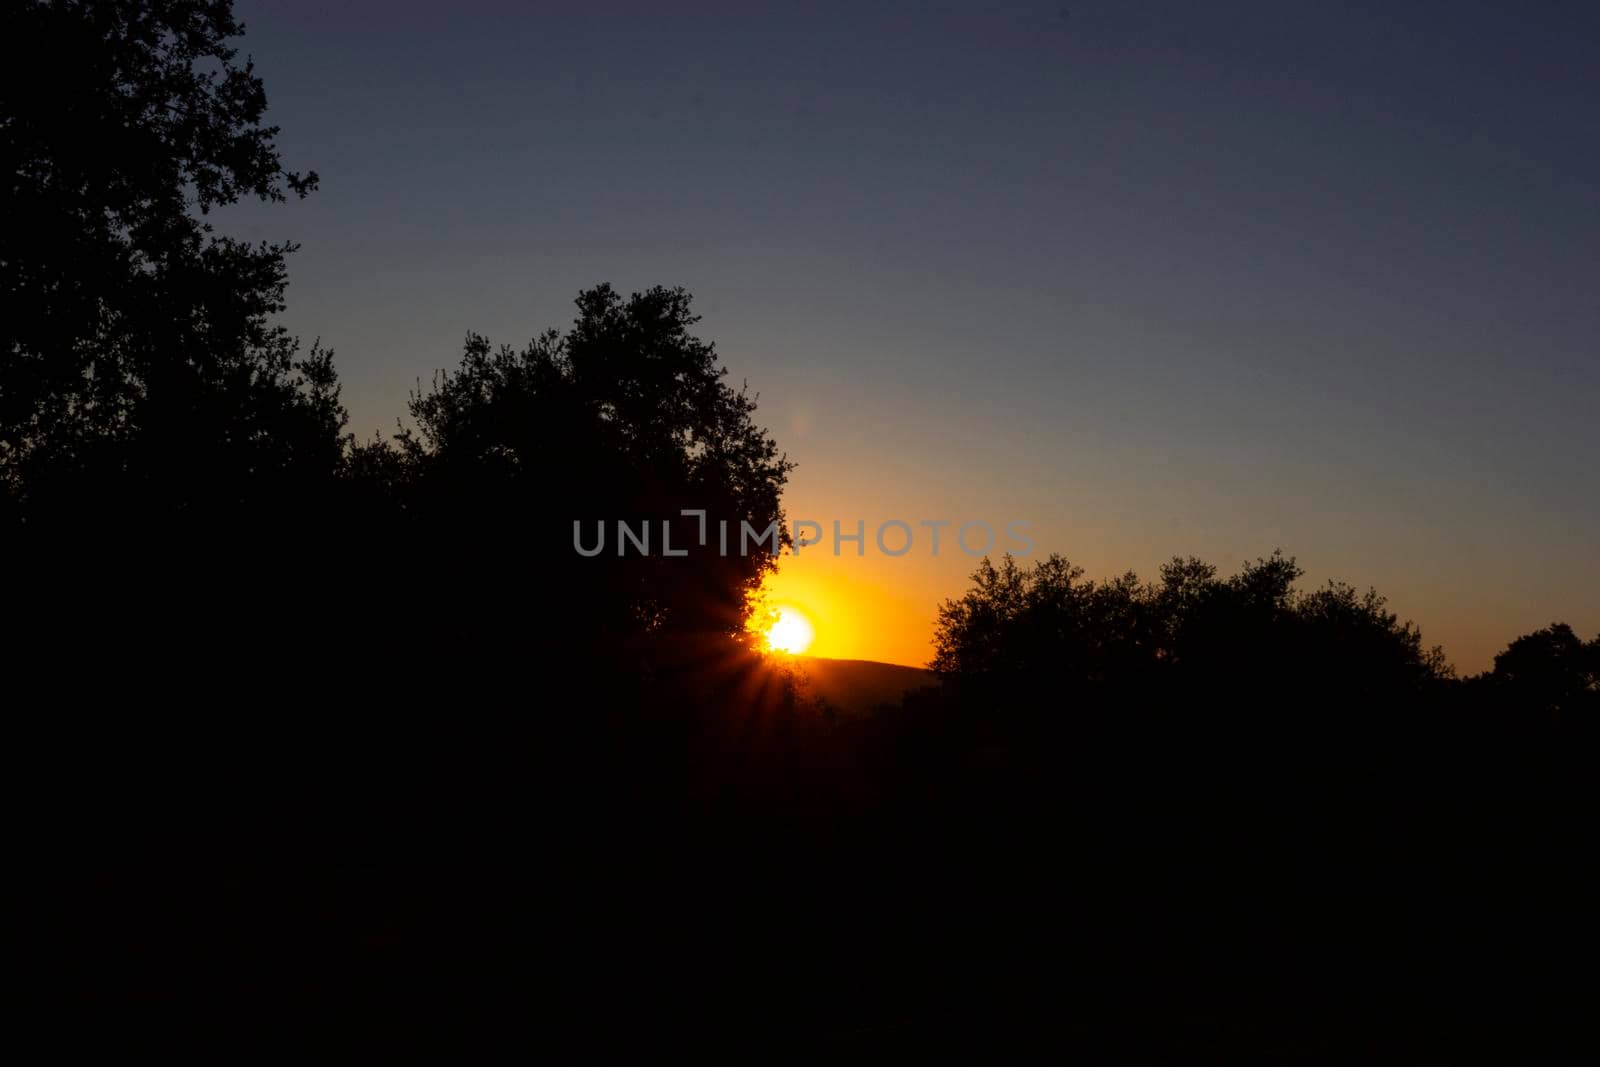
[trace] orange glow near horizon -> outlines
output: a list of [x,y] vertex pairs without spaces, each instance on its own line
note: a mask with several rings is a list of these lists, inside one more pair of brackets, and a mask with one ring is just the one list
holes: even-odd
[[[925,666],[932,652],[929,642],[937,597],[925,594],[926,603],[920,603],[860,561],[844,561],[827,554],[809,554],[800,556],[784,555],[778,570],[765,581],[751,625],[768,650],[806,654],[820,658],[873,660],[911,666]],[[809,629],[807,639],[799,649],[791,647],[801,625]],[[784,613],[788,612],[795,621],[786,624]]]

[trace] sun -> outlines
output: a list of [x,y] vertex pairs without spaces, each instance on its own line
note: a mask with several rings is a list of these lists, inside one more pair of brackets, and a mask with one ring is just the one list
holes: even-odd
[[796,608],[785,606],[777,610],[776,617],[765,633],[767,647],[770,651],[796,655],[804,652],[811,644],[815,636],[814,628],[808,618]]

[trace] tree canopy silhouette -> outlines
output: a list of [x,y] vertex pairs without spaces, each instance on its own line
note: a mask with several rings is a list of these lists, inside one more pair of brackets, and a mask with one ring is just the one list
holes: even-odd
[[1440,649],[1423,649],[1419,629],[1386,609],[1384,597],[1336,582],[1307,594],[1293,587],[1302,572],[1294,560],[1277,552],[1223,579],[1213,566],[1196,559],[1175,558],[1162,567],[1158,582],[1145,585],[1132,572],[1104,581],[1085,580],[1083,569],[1054,554],[1025,568],[1007,555],[998,566],[986,558],[972,576],[972,589],[940,607],[932,669],[956,684],[997,686],[1023,699],[1053,701],[1063,695],[1133,698],[1157,690],[1189,700],[1219,696],[1261,709],[1294,693],[1299,704],[1414,695],[1425,685],[1451,676]]
[[1554,723],[1584,715],[1593,720],[1600,718],[1600,635],[1586,642],[1566,623],[1555,623],[1548,627],[1519,637],[1495,658],[1492,670],[1484,680],[1500,702],[1546,717]]
[[88,511],[120,521],[247,513],[256,521],[305,498],[308,482],[330,479],[338,463],[343,415],[329,352],[314,346],[306,356],[271,316],[282,307],[290,243],[251,245],[213,232],[209,212],[247,197],[276,202],[312,191],[318,177],[287,171],[280,162],[261,81],[228,41],[243,30],[228,0],[52,0],[6,4],[0,22],[8,56],[0,68],[0,163],[8,176],[7,221],[0,235],[0,488],[14,519],[63,527]]
[[[781,490],[793,465],[754,418],[755,396],[729,385],[712,344],[694,336],[690,296],[683,290],[657,287],[625,298],[604,283],[579,295],[577,317],[566,334],[550,329],[519,350],[469,334],[460,364],[413,394],[409,409],[416,426],[405,428],[392,443],[374,442],[354,449],[351,466],[368,499],[391,511],[385,527],[399,524],[434,547],[449,545],[456,571],[445,598],[495,602],[514,611],[524,633],[559,631],[564,647],[577,642],[615,649],[637,637],[741,634],[750,596],[774,565],[783,537],[740,540],[746,526],[762,534],[781,525]],[[648,554],[620,540],[618,523],[648,540]],[[488,556],[472,548],[488,542],[503,548]],[[671,522],[671,550],[669,558],[663,522]]]

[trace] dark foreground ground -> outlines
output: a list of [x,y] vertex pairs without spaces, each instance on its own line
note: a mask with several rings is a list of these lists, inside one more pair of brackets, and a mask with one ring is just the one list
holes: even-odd
[[722,1060],[1010,1059],[1044,1053],[1109,1064],[1595,1062],[1600,931],[1593,825],[1579,819],[1593,775],[1559,745],[1538,750],[1539,767],[1497,776],[1485,749],[1437,751],[1426,775],[1399,776],[1407,761],[1360,766],[1230,760],[1225,769],[1194,764],[1192,747],[1101,730],[962,746],[886,718],[824,729],[798,717],[659,734],[614,728],[600,747],[517,728],[519,711],[475,719],[463,712],[342,730],[307,715],[194,731],[94,727],[70,761],[51,757],[50,819],[31,822],[44,898],[29,913],[55,1045],[63,1053],[197,1053],[220,1062],[259,1056],[369,1061],[539,1053],[561,1062],[658,1058],[675,1048]]
[[1524,731],[1510,752],[1504,731],[1415,728],[1374,746],[1166,723],[1104,709],[980,721],[933,694],[867,720],[823,720],[740,666],[693,711],[670,685],[653,687],[652,712],[603,713],[591,698],[463,691],[436,702],[424,687],[363,702],[334,689],[327,707],[259,705],[55,712],[17,738],[30,941],[52,1049],[59,1053],[369,1061],[539,1055],[550,1061],[656,1060],[675,1050],[717,1061],[1016,1060],[1036,1055],[1087,1063],[1591,1063],[1600,1047],[1600,881],[1595,856],[1593,743],[1589,733]]

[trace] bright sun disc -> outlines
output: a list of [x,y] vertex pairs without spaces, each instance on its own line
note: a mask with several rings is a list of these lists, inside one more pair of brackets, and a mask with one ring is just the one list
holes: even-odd
[[797,610],[789,607],[780,608],[776,618],[766,632],[766,642],[770,651],[799,655],[807,649],[814,639],[814,630],[809,620]]

